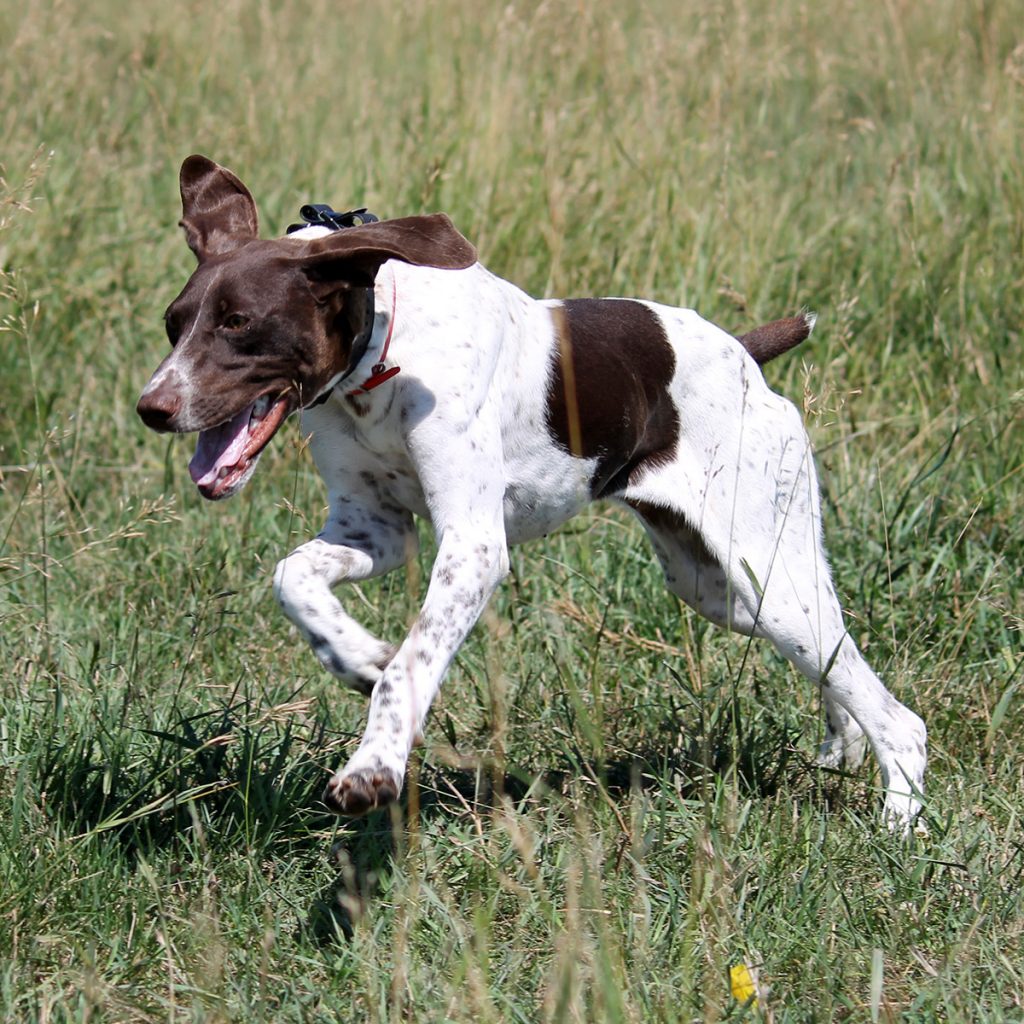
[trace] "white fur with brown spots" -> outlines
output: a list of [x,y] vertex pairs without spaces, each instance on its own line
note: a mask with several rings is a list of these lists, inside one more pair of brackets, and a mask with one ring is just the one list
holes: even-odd
[[[795,406],[768,388],[757,364],[807,337],[811,318],[779,321],[738,340],[690,311],[632,299],[538,301],[484,269],[446,218],[409,218],[332,233],[314,227],[273,242],[257,240],[255,205],[238,178],[205,158],[191,157],[182,167],[183,224],[200,266],[167,313],[173,349],[139,399],[139,415],[156,430],[201,432],[192,475],[206,497],[227,497],[248,481],[263,447],[291,411],[301,410],[303,430],[328,490],[329,512],[321,533],[280,561],[274,576],[275,595],[328,671],[370,697],[368,723],[359,747],[328,783],[324,800],[339,812],[359,813],[397,798],[410,752],[452,658],[508,570],[508,545],[547,534],[598,497],[623,502],[639,516],[662,564],[668,587],[694,609],[726,628],[767,639],[822,691],[828,725],[819,760],[830,766],[858,766],[869,743],[881,767],[887,823],[904,830],[919,812],[926,758],[924,723],[890,694],[865,661],[845,627],[823,547],[818,487],[809,441]],[[415,515],[430,520],[439,546],[420,614],[397,647],[372,635],[352,617],[333,591],[339,584],[373,578],[405,564],[416,546]],[[374,287],[375,311],[369,348],[356,367],[347,363],[367,287]],[[402,372],[365,394],[356,390],[377,365],[390,335],[387,363]]]

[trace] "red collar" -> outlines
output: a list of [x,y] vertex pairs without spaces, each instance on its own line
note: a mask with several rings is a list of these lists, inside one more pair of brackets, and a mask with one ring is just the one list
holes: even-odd
[[385,366],[394,326],[397,307],[397,283],[394,273],[392,273],[393,294],[392,311],[387,332],[380,355],[379,361],[373,365],[371,375],[359,386],[349,391],[349,395],[363,394],[368,393],[400,372],[400,367],[396,365],[389,368]]

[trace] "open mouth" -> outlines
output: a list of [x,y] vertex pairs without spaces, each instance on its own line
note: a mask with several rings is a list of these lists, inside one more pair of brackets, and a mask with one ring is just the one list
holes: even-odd
[[200,432],[195,453],[189,465],[189,472],[200,492],[206,499],[215,500],[230,496],[248,479],[259,455],[292,410],[292,399],[286,396],[273,401],[270,395],[264,395],[229,420],[215,427]]

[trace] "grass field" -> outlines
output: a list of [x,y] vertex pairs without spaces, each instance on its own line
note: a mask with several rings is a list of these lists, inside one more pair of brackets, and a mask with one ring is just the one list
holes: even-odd
[[[267,1],[141,5],[0,0],[0,268],[0,1016],[9,1021],[995,1021],[1024,1019],[1024,761],[1021,757],[1024,607],[1024,2],[886,0],[870,9],[849,0],[646,4]],[[807,307],[821,314],[812,343],[766,370],[771,384],[803,406],[820,459],[829,550],[853,632],[888,685],[930,725],[928,835],[905,843],[878,830],[878,775],[823,773],[812,764],[822,725],[816,693],[769,649],[706,627],[668,595],[638,527],[607,507],[512,555],[513,573],[459,657],[434,712],[400,810],[348,824],[327,816],[316,797],[359,734],[364,703],[329,680],[277,611],[268,585],[275,560],[317,530],[326,499],[295,426],[283,432],[242,495],[217,507],[202,503],[185,471],[191,445],[145,432],[133,411],[137,394],[166,347],[160,316],[193,265],[178,229],[177,168],[195,150],[233,167],[255,192],[266,233],[280,233],[307,200],[367,206],[386,216],[446,209],[492,269],[540,295],[635,294],[688,306],[735,330]],[[417,564],[349,595],[367,625],[396,640],[414,614],[431,558],[428,542]],[[762,1004],[743,1006],[730,994],[729,969],[757,967]]]

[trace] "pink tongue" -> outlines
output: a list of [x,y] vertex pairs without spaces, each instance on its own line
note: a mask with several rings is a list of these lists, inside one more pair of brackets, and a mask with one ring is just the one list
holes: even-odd
[[233,467],[242,457],[249,434],[248,425],[253,408],[251,404],[229,421],[213,428],[200,432],[196,450],[189,466],[189,472],[194,482],[200,486],[212,483],[224,467]]

